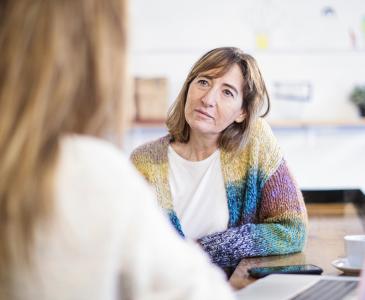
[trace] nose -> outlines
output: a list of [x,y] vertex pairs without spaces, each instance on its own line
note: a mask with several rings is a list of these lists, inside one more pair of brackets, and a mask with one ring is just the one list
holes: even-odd
[[202,97],[201,101],[205,107],[213,107],[215,106],[217,102],[217,98],[218,94],[216,90],[212,88]]

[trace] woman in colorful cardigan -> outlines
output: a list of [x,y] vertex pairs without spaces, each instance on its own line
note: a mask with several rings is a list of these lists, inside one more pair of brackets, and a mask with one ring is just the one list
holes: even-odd
[[[262,118],[269,112],[270,103],[266,87],[256,62],[253,57],[236,48],[225,47],[211,50],[199,59],[191,70],[174,104],[170,109],[167,121],[168,135],[150,143],[141,146],[134,150],[131,157],[133,163],[155,189],[159,204],[167,213],[176,230],[183,236],[197,241],[210,256],[213,262],[224,268],[235,266],[245,257],[286,254],[301,251],[305,244],[307,229],[307,214],[301,193],[288,169],[285,159],[269,126]],[[267,100],[267,110],[260,118],[259,111]]]

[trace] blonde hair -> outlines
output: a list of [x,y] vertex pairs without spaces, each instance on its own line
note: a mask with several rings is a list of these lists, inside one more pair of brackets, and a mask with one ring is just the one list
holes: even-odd
[[240,67],[244,79],[243,98],[242,108],[245,114],[245,120],[241,123],[231,123],[221,134],[218,141],[218,146],[223,149],[229,151],[235,151],[243,148],[248,142],[250,135],[253,122],[258,116],[266,100],[268,105],[262,116],[266,116],[270,109],[270,101],[264,81],[256,61],[252,56],[241,51],[240,49],[232,47],[223,47],[211,50],[202,56],[194,65],[189,73],[177,98],[169,110],[166,125],[174,141],[185,143],[189,142],[190,132],[190,128],[186,120],[184,111],[186,102],[187,95],[191,82],[201,73],[213,70],[216,78],[224,75],[232,66],[236,64]]
[[120,125],[121,107],[121,97],[124,86],[125,47],[126,37],[125,4],[123,0],[9,0],[0,2],[0,209],[0,275],[10,270],[15,262],[29,263],[35,228],[39,224],[52,216],[53,206],[53,189],[54,173],[57,162],[60,140],[64,135],[73,133],[99,136],[116,132]]

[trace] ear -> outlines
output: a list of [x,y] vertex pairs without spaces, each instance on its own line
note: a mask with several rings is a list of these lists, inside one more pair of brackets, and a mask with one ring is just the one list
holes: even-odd
[[246,116],[246,115],[242,110],[240,114],[235,120],[235,122],[238,123],[242,123]]

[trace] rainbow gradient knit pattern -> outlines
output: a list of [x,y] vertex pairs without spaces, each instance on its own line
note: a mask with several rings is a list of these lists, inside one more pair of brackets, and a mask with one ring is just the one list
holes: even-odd
[[[283,156],[269,125],[260,117],[255,123],[252,136],[247,146],[237,154],[221,150],[220,158],[228,204],[229,220],[227,230],[208,235],[198,240],[203,249],[209,254],[213,262],[222,267],[236,266],[242,258],[246,257],[276,255],[292,253],[301,251],[305,244],[307,232],[307,214],[302,195],[289,171]],[[180,234],[184,236],[179,220],[174,210],[168,179],[168,146],[172,137],[168,135],[150,143],[145,144],[134,150],[131,156],[131,160],[143,176],[151,183],[155,190],[159,204],[167,213],[173,225]]]

